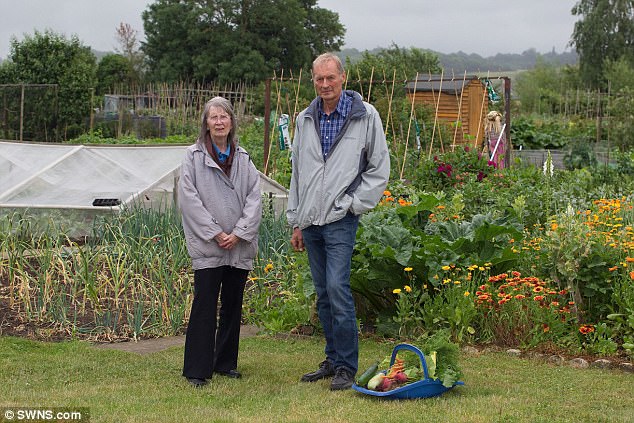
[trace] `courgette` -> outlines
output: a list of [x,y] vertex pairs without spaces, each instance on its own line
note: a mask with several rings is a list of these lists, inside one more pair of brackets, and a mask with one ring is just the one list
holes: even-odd
[[364,387],[365,387],[371,378],[377,374],[378,370],[379,363],[378,361],[373,364],[358,377],[356,381],[357,386]]

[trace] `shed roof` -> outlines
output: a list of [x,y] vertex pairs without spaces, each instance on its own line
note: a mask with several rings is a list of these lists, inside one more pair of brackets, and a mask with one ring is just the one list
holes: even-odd
[[461,78],[445,78],[440,75],[432,75],[425,77],[419,75],[418,80],[409,80],[406,84],[406,93],[413,93],[414,89],[418,92],[426,92],[431,91],[452,94],[460,93],[464,88],[474,80],[480,81],[476,75],[467,75]]

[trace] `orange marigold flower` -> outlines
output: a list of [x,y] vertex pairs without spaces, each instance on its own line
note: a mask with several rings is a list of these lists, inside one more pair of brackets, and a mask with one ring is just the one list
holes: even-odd
[[634,279],[634,271],[631,271],[629,274],[630,277],[633,281]]
[[591,333],[595,331],[595,329],[593,325],[587,325],[587,324],[579,327],[579,332],[585,335]]
[[390,196],[392,195],[390,191],[389,190],[385,190],[383,194],[385,196]]
[[625,260],[627,262],[634,262],[634,258],[630,257],[626,257]]
[[612,272],[618,269],[618,266],[612,266],[614,267],[610,267],[608,270],[611,272]]

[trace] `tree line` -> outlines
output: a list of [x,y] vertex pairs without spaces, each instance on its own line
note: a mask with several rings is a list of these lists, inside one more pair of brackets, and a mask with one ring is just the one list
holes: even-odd
[[[35,116],[46,116],[47,108],[54,102],[60,105],[60,111],[38,130],[54,129],[57,133],[56,139],[70,138],[85,130],[85,113],[94,107],[95,97],[111,91],[115,84],[139,84],[143,82],[170,82],[179,81],[232,83],[238,81],[256,84],[276,73],[309,69],[313,59],[324,51],[340,51],[345,31],[337,13],[317,6],[317,0],[155,0],[142,14],[146,41],[138,42],[135,30],[123,23],[116,31],[120,46],[116,54],[109,54],[99,60],[75,35],[69,38],[49,31],[35,33],[21,40],[11,39],[9,58],[0,64],[0,84],[51,84],[59,87],[42,96],[39,106],[27,111]],[[570,12],[580,17],[571,36],[571,45],[578,55],[578,64],[568,66],[576,84],[595,89],[608,90],[608,75],[620,69],[630,70],[634,65],[634,0],[580,0]],[[395,68],[399,70],[398,78],[411,77],[417,72],[435,72],[443,68],[461,73],[478,64],[476,57],[459,53],[442,57],[430,50],[400,48],[394,45],[377,52],[362,52],[359,61],[354,63],[362,69],[372,69],[390,75]],[[0,92],[0,117],[7,125],[7,117],[17,109],[15,91]],[[554,58],[527,50],[519,58],[545,63]],[[515,57],[500,56],[500,60],[513,64]]]

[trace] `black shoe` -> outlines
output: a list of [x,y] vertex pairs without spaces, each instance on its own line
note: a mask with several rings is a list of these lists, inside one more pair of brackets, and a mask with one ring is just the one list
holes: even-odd
[[187,377],[188,382],[193,386],[197,388],[199,388],[203,386],[208,384],[208,381],[205,379],[197,378],[193,378]]
[[336,369],[335,375],[331,383],[330,388],[332,390],[342,390],[349,389],[352,387],[354,380],[354,374],[344,367],[340,367]]
[[312,382],[335,375],[335,370],[333,365],[329,361],[325,360],[319,365],[319,368],[313,372],[305,374],[301,377],[301,382]]
[[242,377],[241,373],[236,370],[232,369],[233,370],[223,371],[215,370],[214,373],[231,378],[240,378]]

